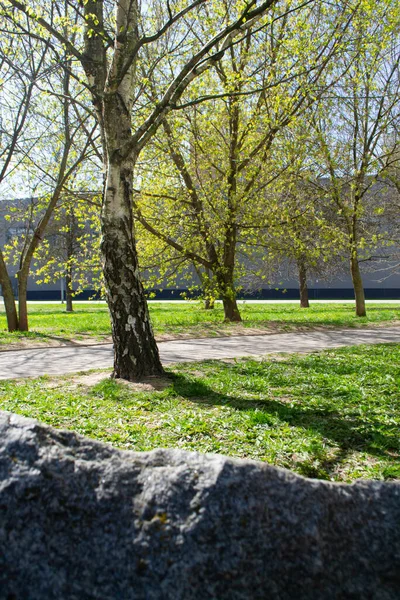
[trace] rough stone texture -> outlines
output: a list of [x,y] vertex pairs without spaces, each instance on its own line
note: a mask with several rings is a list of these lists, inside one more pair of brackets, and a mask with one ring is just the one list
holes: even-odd
[[34,421],[6,413],[0,413],[0,599],[19,600],[75,599],[146,600],[327,599],[331,600],[364,599],[388,600],[400,598],[400,487],[397,483],[358,482],[350,486],[305,479],[260,463],[228,459],[224,457],[163,450],[140,454],[123,452],[68,432],[53,430]]

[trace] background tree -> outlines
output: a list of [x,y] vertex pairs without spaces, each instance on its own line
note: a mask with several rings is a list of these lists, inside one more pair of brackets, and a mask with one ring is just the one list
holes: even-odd
[[36,283],[47,283],[65,280],[65,289],[66,312],[73,312],[73,297],[88,288],[94,291],[101,292],[103,288],[100,254],[100,234],[99,213],[100,197],[94,193],[86,193],[82,191],[78,194],[63,194],[48,226],[46,237],[36,253],[33,272],[38,279]]
[[[32,122],[36,105],[36,85],[48,68],[46,64],[47,47],[32,38],[28,39],[27,44],[23,44],[19,38],[11,38],[4,29],[0,38],[0,84],[1,106],[0,131],[0,186],[3,196],[12,193],[12,188],[10,182],[10,176],[16,173],[19,167],[25,167],[27,154],[31,151],[41,134],[36,131]],[[12,281],[8,272],[4,254],[0,247],[0,278],[9,332],[18,329],[18,315],[14,299]]]
[[[270,24],[256,40],[248,33],[230,52],[228,57],[203,79],[203,97],[215,97],[207,104],[197,105],[198,83],[194,101],[189,100],[179,115],[165,117],[160,130],[141,163],[142,191],[135,202],[135,213],[142,226],[160,242],[171,245],[175,259],[194,263],[204,286],[214,290],[222,298],[226,321],[240,321],[241,317],[236,303],[235,280],[239,277],[242,266],[237,260],[238,245],[254,244],[264,229],[270,227],[269,220],[284,219],[285,205],[277,206],[267,187],[287,169],[292,159],[285,154],[281,141],[282,132],[316,101],[324,89],[333,85],[328,64],[340,49],[346,30],[346,23],[337,18],[327,25],[325,12],[312,7],[291,14],[287,4],[284,18],[278,11],[272,11]],[[249,96],[245,93],[249,80],[259,91]],[[309,36],[311,26],[315,35]],[[149,245],[155,242],[148,238]]]
[[[284,216],[284,220],[279,221],[262,231],[257,242],[251,247],[246,248],[245,254],[250,265],[250,275],[246,281],[247,285],[260,285],[267,280],[271,286],[277,286],[281,280],[296,277],[299,283],[300,308],[309,308],[308,281],[310,277],[327,280],[343,269],[343,253],[345,246],[345,236],[332,220],[330,212],[320,201],[320,196],[314,187],[307,182],[308,172],[299,156],[290,170],[284,174],[269,193],[276,196],[275,203],[279,208],[279,214]],[[307,154],[304,161],[307,163]]]
[[375,5],[372,20],[371,13],[366,6],[352,24],[355,34],[354,50],[348,55],[342,56],[340,60],[344,62],[345,72],[340,81],[311,119],[314,134],[313,147],[316,151],[315,157],[319,175],[314,181],[322,196],[336,206],[337,218],[347,235],[347,250],[356,303],[356,314],[361,317],[366,315],[365,297],[360,266],[360,260],[366,247],[376,247],[377,241],[376,219],[367,217],[373,215],[377,200],[374,196],[373,187],[392,162],[393,154],[385,149],[384,141],[389,132],[398,126],[400,99],[399,61],[400,57],[398,28],[399,18],[398,6],[391,2]]
[[[10,221],[18,221],[19,234],[11,240],[3,250],[1,262],[4,280],[8,281],[11,288],[11,281],[6,262],[7,255],[18,265],[17,277],[18,287],[18,316],[13,328],[22,331],[28,331],[27,288],[33,257],[44,237],[46,229],[62,193],[68,189],[68,183],[81,165],[94,152],[92,148],[96,125],[87,111],[83,109],[83,114],[71,100],[74,95],[79,96],[80,91],[72,81],[69,73],[63,69],[57,72],[57,66],[50,65],[47,74],[42,74],[40,84],[47,83],[53,94],[40,98],[40,105],[30,116],[35,119],[35,144],[27,148],[21,145],[21,152],[25,157],[13,174],[14,187],[19,187],[21,178],[27,181],[24,191],[31,197],[29,201],[12,201],[8,203]],[[6,311],[16,312],[13,296],[6,305]],[[34,104],[30,101],[29,111],[33,111]],[[36,101],[39,102],[38,90],[35,90]]]

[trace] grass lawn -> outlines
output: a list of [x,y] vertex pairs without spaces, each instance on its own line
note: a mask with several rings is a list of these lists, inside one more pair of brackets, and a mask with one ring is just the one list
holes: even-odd
[[[171,339],[179,337],[205,337],[275,331],[288,331],[313,327],[334,327],[343,326],[350,327],[399,322],[400,318],[400,304],[367,304],[368,317],[358,318],[354,316],[354,306],[350,304],[315,304],[308,309],[300,309],[297,304],[241,304],[241,312],[244,320],[242,324],[224,324],[222,306],[218,304],[214,311],[206,311],[196,302],[182,304],[178,303],[154,303],[149,304],[153,326],[158,339]],[[79,343],[109,341],[110,337],[110,323],[107,307],[103,304],[77,304],[74,313],[67,314],[62,304],[32,304],[29,308],[30,333],[7,333],[5,314],[0,312],[0,346],[15,345],[59,344],[74,341]]]
[[127,384],[107,379],[105,373],[54,378],[44,377],[34,380],[0,381],[0,408],[36,418],[53,426],[70,429],[124,449],[142,451],[160,447],[170,447],[217,453],[266,461],[276,466],[285,467],[303,475],[340,481],[351,481],[357,478],[400,479],[400,345],[383,344],[371,346],[360,346],[305,355],[286,355],[259,361],[250,359],[227,362],[209,361],[202,363],[177,365],[168,370],[172,378],[139,384]]

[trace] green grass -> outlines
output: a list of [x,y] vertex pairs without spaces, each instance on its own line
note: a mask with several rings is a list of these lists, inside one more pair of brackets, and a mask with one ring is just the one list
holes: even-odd
[[[218,305],[214,311],[206,311],[196,302],[184,304],[164,303],[150,303],[150,310],[153,325],[156,335],[183,336],[199,337],[245,333],[249,329],[286,331],[319,326],[332,327],[344,326],[351,327],[379,323],[388,323],[400,320],[400,303],[392,305],[374,304],[368,306],[368,315],[364,318],[355,317],[353,304],[315,304],[308,309],[301,309],[295,304],[241,304],[241,311],[244,321],[241,325],[224,324],[222,306]],[[66,314],[64,306],[55,304],[30,305],[29,314],[30,332],[26,334],[17,333],[9,334],[6,330],[6,321],[4,313],[0,314],[0,345],[18,343],[22,341],[33,343],[50,343],[55,341],[86,340],[100,341],[110,336],[110,323],[107,307],[103,304],[77,304],[74,313]]]
[[311,354],[306,356],[288,355],[262,361],[240,360],[228,363],[212,361],[202,363],[178,365],[168,371],[172,377],[161,391],[149,390],[105,379],[92,386],[70,377],[0,382],[0,408],[33,417],[57,427],[67,428],[125,449],[140,451],[161,447],[172,447],[262,460],[307,476],[340,481],[351,481],[357,478],[400,479],[400,345],[383,344],[372,346],[361,346]]

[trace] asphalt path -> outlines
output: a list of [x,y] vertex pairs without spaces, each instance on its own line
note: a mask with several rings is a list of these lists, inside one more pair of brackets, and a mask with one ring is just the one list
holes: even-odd
[[[324,330],[263,335],[181,340],[158,343],[162,362],[165,365],[173,363],[255,356],[284,352],[299,353],[353,345],[385,343],[391,342],[400,343],[400,327],[393,326],[384,328],[371,328]],[[85,370],[111,368],[113,361],[113,351],[111,343],[93,346],[70,346],[0,352],[0,379],[11,379],[29,377],[35,377],[46,374],[53,375],[72,373]]]

